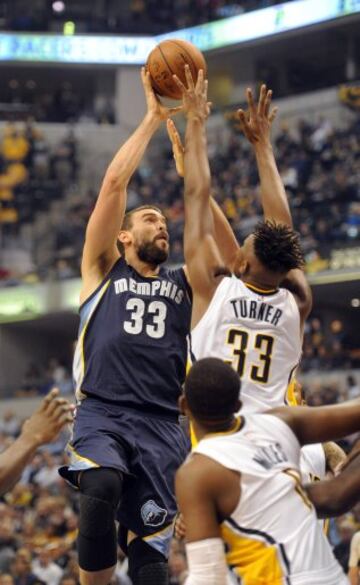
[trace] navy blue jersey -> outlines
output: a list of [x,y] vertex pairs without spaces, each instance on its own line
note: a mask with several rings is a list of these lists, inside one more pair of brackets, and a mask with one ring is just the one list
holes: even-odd
[[156,277],[143,277],[121,257],[102,283],[80,308],[80,324],[78,344],[75,353],[73,370],[77,394],[80,399],[83,394],[93,396],[151,414],[173,415],[178,413],[177,402],[185,376],[187,353],[187,336],[190,329],[191,307],[191,293],[183,269],[170,270],[162,267]]

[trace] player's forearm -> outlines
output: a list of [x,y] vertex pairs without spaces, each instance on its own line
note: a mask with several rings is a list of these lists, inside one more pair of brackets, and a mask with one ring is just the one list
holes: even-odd
[[261,198],[265,220],[272,220],[292,226],[292,220],[289,206],[284,186],[278,170],[271,143],[268,141],[262,142],[256,143],[254,148],[260,180]]
[[12,489],[20,477],[25,467],[33,457],[39,445],[32,437],[21,435],[7,450],[0,454],[0,496]]
[[205,129],[205,122],[195,117],[188,118],[186,129],[185,142],[184,167],[185,204],[187,204],[187,199],[192,198],[199,197],[203,199],[207,202],[210,198],[211,179],[207,151],[207,145]]
[[358,441],[354,446],[342,466],[341,471],[337,476],[329,480],[319,482],[315,482],[304,486],[310,499],[315,506],[318,516],[322,518],[338,516],[347,512],[356,504],[359,498],[360,488],[360,445]]
[[296,435],[301,445],[312,443],[322,443],[332,440],[336,440],[360,431],[360,399],[356,399],[339,404],[314,408],[303,407],[299,407],[292,409],[284,409],[285,417],[289,414],[289,419],[288,423]]
[[227,579],[228,571],[225,558],[223,541],[219,538],[210,538],[205,540],[190,543],[186,545],[186,550],[189,569],[189,575],[184,585],[227,585],[228,581]]
[[350,567],[349,570],[348,575],[350,583],[350,585],[360,585],[359,570],[359,568],[357,567]]
[[224,261],[227,267],[231,270],[237,254],[239,246],[231,226],[224,213],[213,197],[211,197],[210,201],[215,233],[215,240],[218,247],[221,252]]
[[119,189],[124,189],[127,185],[139,165],[147,147],[152,137],[159,126],[159,121],[149,114],[146,114],[139,126],[118,151],[108,167],[104,180],[104,183],[116,184]]

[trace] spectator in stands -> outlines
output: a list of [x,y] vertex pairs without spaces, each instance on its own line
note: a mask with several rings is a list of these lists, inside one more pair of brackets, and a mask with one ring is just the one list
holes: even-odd
[[38,581],[38,577],[36,577],[32,571],[31,566],[31,554],[29,550],[25,548],[20,548],[16,553],[15,558],[11,566],[11,573],[14,578],[14,585],[35,585]]
[[19,420],[16,416],[14,410],[9,409],[4,412],[2,419],[0,422],[0,432],[12,437],[16,437],[19,434],[20,430]]
[[53,562],[51,554],[49,549],[45,548],[40,549],[36,558],[32,563],[32,570],[33,574],[42,580],[48,585],[59,585],[63,572],[61,568],[57,564]]

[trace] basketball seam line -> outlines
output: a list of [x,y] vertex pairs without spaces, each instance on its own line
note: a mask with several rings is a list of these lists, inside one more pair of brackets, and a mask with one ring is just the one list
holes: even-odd
[[[198,69],[196,64],[193,59],[191,55],[187,50],[186,48],[179,44],[174,40],[172,38],[172,41],[177,47],[185,52],[188,58],[191,62],[193,66],[193,68],[197,75],[198,72]],[[186,62],[183,56],[181,55],[184,61]],[[205,70],[204,73],[205,75]]]

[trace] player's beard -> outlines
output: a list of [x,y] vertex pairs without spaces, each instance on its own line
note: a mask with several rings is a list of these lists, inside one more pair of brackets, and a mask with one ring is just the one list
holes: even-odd
[[140,243],[137,248],[137,254],[140,260],[150,265],[157,266],[161,264],[167,260],[169,253],[167,249],[163,249],[156,245],[156,241],[150,241]]

